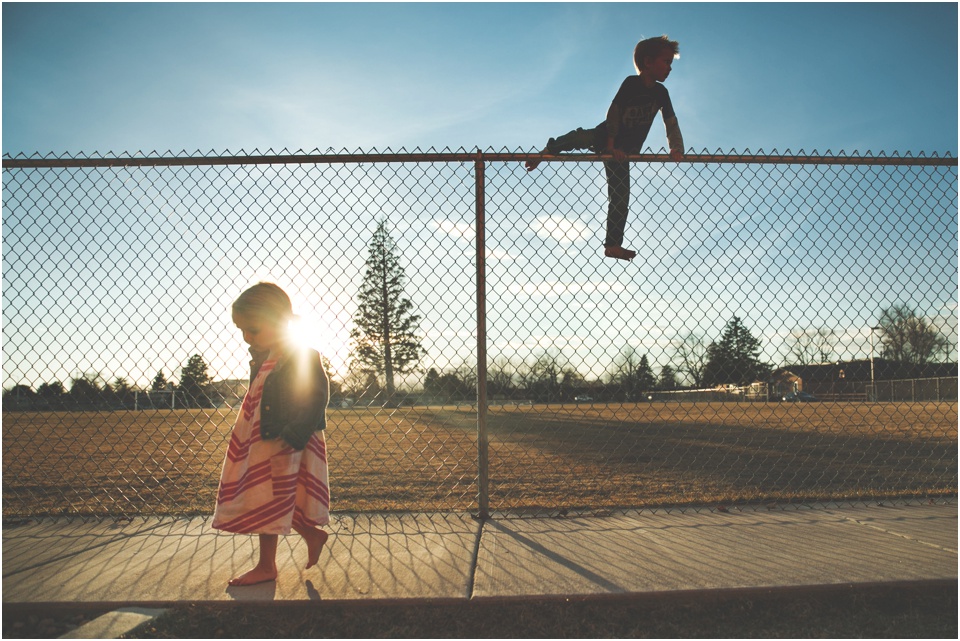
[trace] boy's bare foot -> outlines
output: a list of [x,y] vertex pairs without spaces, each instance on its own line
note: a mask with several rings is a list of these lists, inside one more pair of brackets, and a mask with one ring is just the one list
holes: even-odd
[[228,584],[232,586],[247,586],[270,581],[276,580],[278,573],[276,567],[270,568],[261,568],[258,566],[242,575],[229,580]]
[[308,551],[308,559],[306,569],[313,567],[318,562],[321,551],[329,536],[325,531],[312,527],[297,531],[306,540]]
[[633,260],[637,253],[619,246],[606,246],[604,253],[606,257],[610,257],[628,261]]

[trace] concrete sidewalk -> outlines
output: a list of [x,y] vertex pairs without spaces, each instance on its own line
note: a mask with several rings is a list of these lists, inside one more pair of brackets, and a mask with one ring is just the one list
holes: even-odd
[[932,505],[793,507],[780,510],[638,512],[606,517],[562,518],[494,518],[482,524],[464,514],[335,515],[319,567],[303,571],[306,549],[297,535],[282,537],[279,556],[280,576],[276,582],[241,588],[227,587],[227,579],[252,566],[256,556],[256,536],[219,534],[203,519],[138,519],[131,523],[42,520],[3,527],[3,604],[82,603],[136,606],[166,606],[186,602],[400,599],[458,599],[555,595],[571,596],[957,579],[958,510],[955,499]]

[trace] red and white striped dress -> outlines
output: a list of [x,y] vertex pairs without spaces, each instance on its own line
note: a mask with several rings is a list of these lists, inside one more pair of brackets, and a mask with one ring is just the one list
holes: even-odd
[[212,527],[234,533],[289,534],[294,525],[301,527],[321,526],[329,523],[329,492],[325,440],[322,431],[315,432],[304,449],[298,452],[281,439],[263,441],[260,434],[260,404],[264,381],[276,364],[276,359],[268,357],[257,373],[245,397],[232,434],[223,466]]

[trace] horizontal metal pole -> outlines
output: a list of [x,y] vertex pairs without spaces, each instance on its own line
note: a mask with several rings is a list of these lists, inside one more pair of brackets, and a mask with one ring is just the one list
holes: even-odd
[[[803,164],[826,165],[900,165],[923,166],[958,166],[958,159],[950,157],[939,158],[913,157],[828,156],[771,155],[715,154],[685,154],[678,164],[689,163],[712,164],[777,164],[790,165]],[[566,154],[551,156],[523,153],[490,153],[482,155],[482,159],[488,162],[502,162],[523,161],[533,158],[540,159],[544,162],[577,162],[610,160],[611,156],[592,154]],[[639,154],[626,156],[628,160],[633,162],[664,163],[673,163],[668,153],[661,154]]]
[[[90,168],[135,167],[303,164],[411,163],[420,162],[521,162],[531,159],[538,159],[544,162],[600,162],[611,157],[594,154],[568,154],[548,156],[537,153],[505,152],[499,153],[454,152],[430,152],[424,153],[354,154],[302,154],[242,156],[196,156],[69,158],[2,158],[2,169],[53,168]],[[951,157],[896,157],[842,156],[712,154],[686,154],[679,163],[716,164],[842,165],[887,166],[937,166],[958,167],[958,159]],[[672,163],[669,154],[638,154],[627,156],[631,162]]]

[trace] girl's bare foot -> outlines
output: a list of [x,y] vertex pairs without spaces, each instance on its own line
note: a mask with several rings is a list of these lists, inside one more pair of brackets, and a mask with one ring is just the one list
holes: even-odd
[[308,551],[308,559],[306,569],[313,567],[318,561],[323,547],[329,536],[325,531],[314,527],[299,529],[296,531],[306,540]]
[[246,586],[276,580],[278,572],[275,566],[272,568],[261,568],[259,565],[244,574],[229,580],[228,584],[232,586]]

